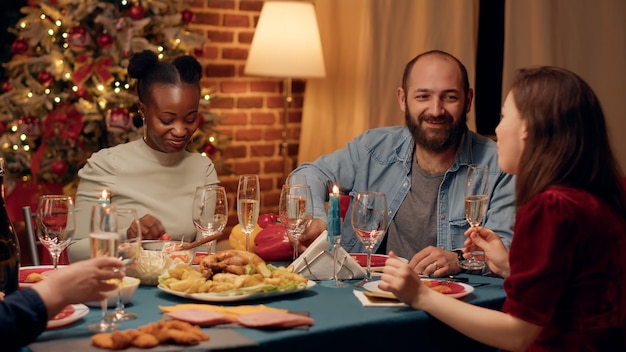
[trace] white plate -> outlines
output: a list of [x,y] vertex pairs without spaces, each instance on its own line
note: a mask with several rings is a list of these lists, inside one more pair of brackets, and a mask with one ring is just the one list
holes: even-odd
[[[453,293],[447,293],[446,295],[453,298],[460,298],[468,295],[474,291],[474,287],[463,283],[455,282],[445,283],[450,285],[453,289],[453,291],[458,291]],[[367,283],[362,287],[371,292],[375,292],[385,294],[390,296],[390,298],[396,297],[392,293],[385,291],[381,290],[378,286],[379,281],[372,281]],[[430,279],[420,279],[423,281],[442,281],[444,280]],[[462,287],[463,291],[458,292]]]
[[51,329],[61,327],[67,325],[76,321],[84,316],[89,312],[89,308],[82,304],[74,304],[65,308],[71,307],[74,311],[69,315],[65,316],[59,319],[52,319],[48,321],[47,325],[47,329]]
[[[41,274],[45,277],[48,273],[54,270],[54,265],[43,265],[41,266],[26,266],[20,267],[19,280],[19,287],[23,289],[24,288],[32,286],[36,282],[24,282],[27,276],[32,273],[37,273]],[[61,268],[67,265],[58,265],[57,268]]]
[[193,294],[172,290],[161,285],[157,286],[157,288],[167,293],[180,297],[209,302],[229,302],[258,299],[278,296],[291,294],[303,291],[312,287],[316,284],[314,281],[309,280],[306,287],[283,290],[278,290],[267,292],[261,292],[249,294],[229,294],[228,291],[219,293],[197,293]]

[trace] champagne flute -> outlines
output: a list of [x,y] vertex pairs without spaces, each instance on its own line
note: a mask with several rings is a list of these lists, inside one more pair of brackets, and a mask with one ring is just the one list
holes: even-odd
[[241,175],[239,179],[237,195],[237,210],[239,223],[246,236],[246,250],[250,252],[250,235],[253,231],[257,223],[260,207],[260,198],[259,179],[257,175]]
[[[488,192],[488,165],[469,165],[468,170],[464,198],[464,202],[466,218],[472,228],[480,225],[486,215],[489,201]],[[470,259],[461,261],[459,264],[461,268],[468,270],[482,270],[485,266],[485,262],[475,258],[475,255],[479,255],[483,253],[476,251],[472,251]]]
[[288,234],[294,248],[293,255],[293,261],[299,256],[298,250],[299,238],[312,219],[313,213],[313,201],[310,186],[301,184],[284,184],[281,191],[278,215],[281,222]]
[[[228,204],[226,192],[224,187],[215,185],[209,185],[207,186],[200,186],[196,188],[193,200],[192,217],[193,222],[197,230],[200,231],[202,237],[204,238],[221,233],[226,225],[228,218]],[[207,245],[207,253],[211,254],[215,253],[214,245],[215,241],[211,240]]]
[[[114,257],[118,257],[120,241],[120,236],[118,232],[118,218],[114,207],[108,204],[93,205],[91,217],[90,243],[91,257],[100,257],[105,256]],[[101,302],[101,318],[98,323],[90,324],[87,328],[93,331],[104,332],[114,331],[119,329],[119,325],[112,321],[107,315],[108,300],[105,297]]]
[[63,195],[41,195],[39,199],[36,216],[38,228],[41,230],[36,233],[40,241],[47,249],[50,253],[54,269],[57,269],[60,254],[66,249],[73,237],[75,230],[75,223],[74,204],[71,197]]
[[360,288],[366,283],[372,281],[371,272],[371,257],[374,246],[383,238],[387,228],[387,203],[385,194],[381,192],[360,192],[356,194],[352,211],[351,220],[353,229],[359,240],[365,245],[367,252],[367,258],[366,277],[362,280],[353,285]]
[[[127,269],[133,262],[140,250],[141,246],[141,227],[138,215],[136,210],[131,208],[117,208],[113,211],[116,213],[118,220],[118,228],[121,241],[118,250],[119,257],[124,264],[124,269]],[[135,314],[127,311],[122,300],[121,289],[118,289],[117,294],[117,302],[115,310],[108,318],[114,321],[123,321],[132,320],[138,318]],[[126,235],[131,227],[135,227],[137,236],[133,238],[128,238]]]

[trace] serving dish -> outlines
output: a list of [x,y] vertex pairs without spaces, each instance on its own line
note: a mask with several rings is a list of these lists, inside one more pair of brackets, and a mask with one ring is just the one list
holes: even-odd
[[200,301],[211,302],[229,302],[253,300],[279,296],[292,294],[309,289],[315,285],[314,281],[309,280],[306,286],[293,288],[294,289],[276,290],[265,292],[244,293],[246,291],[241,289],[216,293],[197,293],[191,294],[179,291],[172,290],[161,285],[156,287],[166,293],[180,297],[192,299]]
[[[125,276],[123,280],[123,283],[120,288],[122,301],[124,304],[128,304],[132,298],[140,283],[140,280],[137,278]],[[107,299],[107,307],[115,307],[117,304],[117,294],[118,290],[112,290],[107,292],[106,291]],[[101,307],[101,301],[92,301],[84,303],[88,306],[93,307]]]

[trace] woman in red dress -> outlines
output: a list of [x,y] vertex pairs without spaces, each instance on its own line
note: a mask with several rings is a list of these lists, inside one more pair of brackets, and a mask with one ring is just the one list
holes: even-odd
[[598,99],[587,83],[574,73],[555,67],[520,69],[503,105],[501,121],[497,128],[499,164],[504,171],[516,175],[516,215],[513,240],[508,253],[497,235],[485,227],[467,230],[466,253],[473,244],[484,250],[487,263],[493,272],[505,278],[504,287],[507,297],[501,311],[489,310],[441,295],[421,284],[418,275],[392,255],[387,261],[380,286],[416,309],[422,309],[471,338],[504,350],[555,351],[589,351],[626,350],[626,205],[621,172],[610,146],[604,115]]

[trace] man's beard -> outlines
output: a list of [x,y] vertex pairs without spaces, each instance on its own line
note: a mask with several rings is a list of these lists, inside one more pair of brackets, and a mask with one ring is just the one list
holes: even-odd
[[458,145],[466,130],[468,129],[466,123],[467,118],[465,111],[460,117],[458,121],[449,128],[445,129],[438,129],[435,134],[433,130],[427,131],[422,126],[423,122],[428,121],[434,122],[436,121],[448,123],[453,122],[454,118],[447,113],[445,115],[435,116],[428,114],[423,114],[418,117],[418,123],[415,123],[411,117],[408,107],[405,112],[405,121],[407,126],[413,137],[414,142],[421,147],[431,152],[441,152],[446,150],[452,146]]

